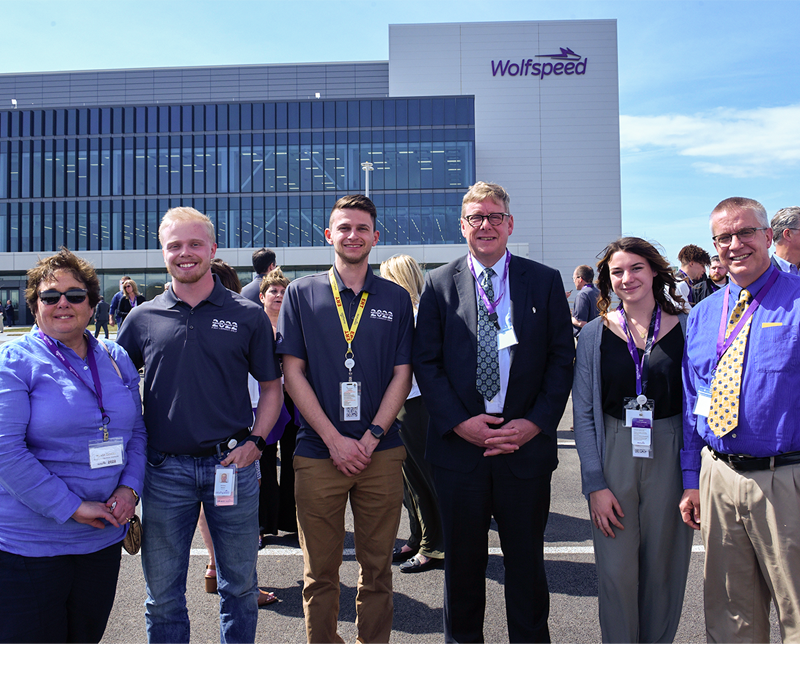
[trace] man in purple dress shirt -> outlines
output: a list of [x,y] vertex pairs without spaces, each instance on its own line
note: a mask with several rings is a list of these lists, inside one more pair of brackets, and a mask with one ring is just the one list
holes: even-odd
[[[800,643],[800,417],[800,394],[796,387],[800,358],[800,279],[771,267],[769,249],[773,236],[764,206],[749,198],[728,198],[711,212],[712,237],[721,262],[729,268],[730,287],[693,308],[688,321],[683,369],[684,391],[684,446],[681,455],[685,491],[679,507],[685,523],[701,531],[706,552],[704,575],[705,616],[708,643],[769,643],[769,604],[774,601],[784,642]],[[715,371],[732,373],[725,364],[737,356],[741,352],[742,373],[729,400],[731,415],[717,417],[712,403],[720,393],[720,379],[713,383]],[[726,338],[728,320],[744,287],[752,297],[736,326]],[[739,334],[746,338],[743,349],[734,338]]]

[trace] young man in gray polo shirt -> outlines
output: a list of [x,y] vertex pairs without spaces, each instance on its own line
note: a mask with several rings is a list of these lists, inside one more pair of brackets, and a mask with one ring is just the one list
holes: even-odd
[[388,643],[393,615],[391,567],[392,551],[399,523],[403,496],[402,463],[406,456],[395,419],[410,390],[413,313],[409,294],[398,285],[374,276],[367,260],[371,249],[378,241],[375,206],[368,198],[358,195],[341,198],[333,208],[325,238],[335,251],[334,267],[328,272],[295,280],[287,289],[278,323],[278,354],[282,354],[286,387],[299,410],[302,422],[294,457],[299,537],[304,556],[304,608],[308,642],[343,642],[337,633],[339,576],[345,533],[344,512],[349,497],[354,519],[356,557],[361,568],[356,602],[359,643]]
[[[214,227],[209,218],[190,207],[168,210],[158,231],[172,287],[154,299],[133,309],[117,338],[137,367],[145,366],[144,413],[148,434],[147,465],[143,498],[143,568],[147,587],[146,620],[149,643],[189,643],[189,620],[185,600],[186,578],[191,545],[202,501],[215,550],[220,598],[220,640],[227,643],[254,643],[257,618],[258,485],[253,464],[265,446],[264,438],[276,422],[283,400],[279,366],[275,358],[273,335],[268,319],[260,308],[224,287],[212,274],[209,266],[216,251]],[[215,467],[235,464],[238,489],[235,504],[215,504]],[[259,381],[261,392],[254,423],[247,383],[249,372]]]

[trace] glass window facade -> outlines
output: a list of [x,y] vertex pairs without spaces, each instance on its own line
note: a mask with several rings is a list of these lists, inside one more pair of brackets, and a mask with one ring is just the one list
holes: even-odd
[[209,215],[217,228],[218,246],[228,248],[324,246],[324,230],[331,207],[341,195],[364,192],[363,162],[371,161],[370,195],[377,207],[381,243],[389,245],[459,243],[458,219],[463,193],[475,180],[474,97],[419,98],[250,102],[0,111],[0,252],[54,251],[63,244],[73,250],[133,250],[158,248],[157,229],[160,218],[169,207],[188,204]]

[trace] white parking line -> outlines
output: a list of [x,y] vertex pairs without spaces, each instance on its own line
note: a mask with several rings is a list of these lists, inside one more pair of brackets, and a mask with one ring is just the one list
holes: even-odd
[[[545,547],[543,552],[547,555],[570,554],[594,554],[593,546],[559,546],[557,547]],[[302,557],[302,551],[298,548],[266,548],[258,552],[260,556],[266,557],[279,556],[298,556]],[[204,549],[193,548],[190,552],[190,556],[207,556],[208,552]],[[499,548],[488,548],[488,555],[502,555],[502,550]],[[691,548],[693,553],[704,553],[704,546],[700,545],[695,545]],[[346,549],[342,552],[344,556],[355,556],[355,549]],[[122,555],[128,555],[124,551]]]

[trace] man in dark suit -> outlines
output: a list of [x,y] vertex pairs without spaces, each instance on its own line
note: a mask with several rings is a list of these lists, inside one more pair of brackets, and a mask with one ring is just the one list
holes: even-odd
[[501,186],[480,182],[471,187],[463,199],[461,226],[470,254],[429,273],[419,306],[413,353],[414,371],[430,413],[426,458],[431,462],[443,521],[445,548],[444,622],[446,642],[483,643],[486,568],[488,561],[488,531],[493,515],[497,523],[504,555],[506,612],[511,643],[548,642],[549,594],[544,567],[543,536],[549,512],[551,474],[557,465],[557,427],[567,401],[572,382],[574,350],[570,312],[559,273],[541,264],[509,254],[505,246],[514,227],[507,194]]
[[109,332],[108,328],[110,309],[110,305],[104,300],[104,296],[101,295],[98,303],[95,309],[95,338],[99,337],[100,330],[103,329],[105,334],[105,339],[109,339]]

